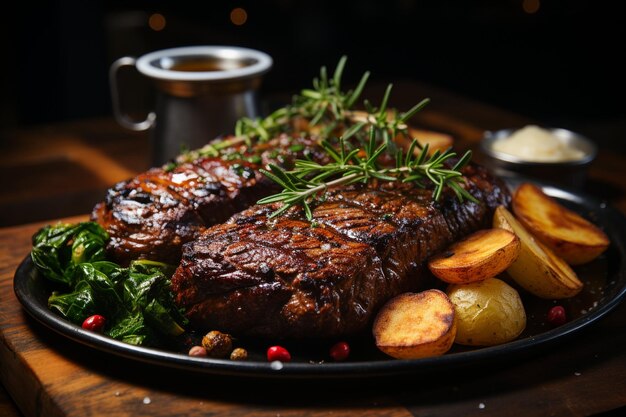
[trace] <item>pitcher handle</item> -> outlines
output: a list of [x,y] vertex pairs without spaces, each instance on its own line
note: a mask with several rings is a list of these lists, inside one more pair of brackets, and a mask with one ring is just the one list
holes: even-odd
[[132,119],[122,112],[119,97],[119,92],[117,78],[118,70],[125,66],[131,66],[135,67],[136,59],[132,57],[127,56],[117,59],[111,66],[109,72],[109,77],[111,93],[111,97],[114,117],[120,125],[134,131],[143,131],[148,129],[153,126],[156,119],[156,115],[154,112],[150,112],[144,121],[138,122],[131,120]]

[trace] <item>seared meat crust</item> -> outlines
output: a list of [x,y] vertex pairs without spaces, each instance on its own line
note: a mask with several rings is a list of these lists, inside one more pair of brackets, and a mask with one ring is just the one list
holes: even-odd
[[[320,152],[315,139],[310,137],[293,138],[282,135],[267,142],[257,144],[249,150],[246,146],[232,147],[226,150],[222,158],[200,158],[191,162],[183,163],[170,170],[162,168],[153,168],[129,180],[120,182],[108,190],[105,200],[97,204],[92,211],[91,220],[100,223],[110,235],[107,251],[110,259],[124,265],[135,259],[151,259],[177,265],[180,260],[182,244],[195,238],[205,228],[224,221],[234,214],[252,205],[261,198],[279,191],[276,185],[259,172],[259,168],[270,163],[285,167],[292,166],[294,159],[306,156],[323,163],[325,156]],[[247,162],[256,159],[255,163]]]
[[391,297],[405,291],[417,290],[421,284],[421,272],[427,259],[454,241],[478,229],[489,226],[492,214],[498,204],[510,204],[510,195],[505,184],[489,175],[483,168],[473,165],[465,169],[468,190],[480,203],[459,202],[450,190],[445,191],[439,202],[432,202],[432,190],[419,189],[413,185],[392,183],[364,188],[353,187],[329,193],[325,201],[317,203],[313,209],[314,225],[308,222],[299,208],[293,208],[284,216],[271,220],[266,217],[279,206],[254,206],[230,218],[226,223],[214,226],[201,233],[197,239],[183,246],[183,258],[172,279],[172,288],[176,301],[196,327],[209,330],[216,329],[240,335],[303,339],[354,335],[369,327],[377,309]]
[[261,174],[253,164],[239,160],[227,161],[217,158],[203,158],[190,163],[182,164],[170,171],[155,167],[127,181],[120,182],[109,190],[104,201],[95,206],[91,218],[105,227],[110,236],[107,248],[110,257],[124,266],[131,260],[141,258],[157,260],[174,264],[178,264],[182,244],[193,239],[209,225],[224,221],[234,213],[252,205],[261,197],[275,191],[275,186]]

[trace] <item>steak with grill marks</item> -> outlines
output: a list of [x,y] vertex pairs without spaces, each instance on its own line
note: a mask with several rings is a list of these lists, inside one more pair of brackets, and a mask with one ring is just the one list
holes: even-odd
[[226,150],[222,158],[203,158],[180,164],[170,170],[163,168],[153,168],[129,180],[120,182],[108,190],[104,201],[97,204],[91,214],[91,220],[100,223],[110,235],[106,251],[110,259],[124,265],[135,259],[152,259],[177,265],[180,259],[182,244],[195,238],[205,228],[226,220],[233,214],[251,206],[261,198],[278,191],[277,186],[258,171],[260,167],[272,163],[282,166],[290,166],[296,158],[307,156],[321,162],[325,161],[313,138],[290,138],[284,134],[267,142],[261,143],[250,149],[244,146],[234,146]]
[[128,181],[120,182],[108,191],[105,200],[97,205],[92,213],[92,218],[103,226],[110,236],[107,246],[108,256],[124,266],[133,259],[144,258],[178,264],[182,244],[194,238],[207,226],[226,220],[234,213],[252,205],[260,198],[275,190],[275,186],[262,175],[253,164],[242,161],[226,161],[216,158],[203,158],[190,163],[182,164],[170,171],[159,168],[153,168]]
[[307,339],[354,335],[367,328],[379,307],[390,298],[402,292],[419,289],[425,261],[432,255],[471,232],[489,226],[493,212],[498,205],[510,204],[510,195],[505,184],[480,167],[471,165],[464,170],[467,180],[467,189],[480,203],[459,202],[449,189],[444,192],[439,202],[432,202],[432,190],[418,188],[411,184],[388,183],[383,186],[353,187],[329,192],[326,199],[313,205],[314,228],[299,208],[291,208],[284,216],[271,220],[266,218],[278,205],[254,206],[232,217],[225,223],[208,228],[195,240],[183,246],[183,258],[172,279],[172,288],[176,301],[196,328],[211,330],[216,329],[242,336]]

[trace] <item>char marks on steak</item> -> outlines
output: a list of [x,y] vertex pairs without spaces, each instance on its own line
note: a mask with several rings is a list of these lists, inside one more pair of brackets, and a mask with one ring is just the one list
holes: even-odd
[[180,258],[181,246],[196,237],[207,226],[226,220],[234,213],[242,210],[276,189],[252,164],[241,160],[227,161],[217,158],[204,158],[179,165],[172,170],[154,168],[127,181],[120,182],[109,190],[104,201],[96,205],[91,218],[102,225],[110,236],[107,246],[109,257],[123,265],[134,259],[143,258],[177,264]]
[[194,241],[184,245],[182,260],[172,279],[172,288],[177,304],[182,307],[195,327],[208,330],[218,329],[242,336],[307,339],[354,335],[367,328],[379,307],[390,298],[402,292],[419,289],[421,272],[427,258],[470,232],[489,226],[493,212],[499,204],[510,204],[510,195],[505,184],[490,175],[484,168],[472,164],[464,170],[467,180],[467,189],[480,203],[459,202],[451,190],[445,190],[439,202],[432,202],[432,190],[418,188],[414,185],[389,183],[381,186],[364,188],[354,187],[329,192],[325,200],[313,206],[314,227],[305,219],[301,209],[295,207],[277,219],[268,220],[267,216],[279,206],[255,206],[234,216],[225,223],[208,228]]
[[[226,149],[222,158],[201,158],[177,165],[173,169],[153,168],[129,180],[120,182],[108,190],[104,201],[97,204],[91,214],[91,220],[100,223],[111,236],[107,245],[107,252],[110,259],[124,265],[135,259],[152,259],[177,265],[180,260],[182,244],[195,238],[205,228],[226,220],[233,214],[251,206],[261,198],[278,191],[278,187],[259,172],[259,167],[272,163],[282,166],[290,166],[296,158],[307,156],[323,163],[324,157],[317,148],[315,139],[308,137],[291,138],[286,135],[282,135],[269,141],[257,144],[253,149],[242,146]],[[256,158],[258,163],[248,162]]]

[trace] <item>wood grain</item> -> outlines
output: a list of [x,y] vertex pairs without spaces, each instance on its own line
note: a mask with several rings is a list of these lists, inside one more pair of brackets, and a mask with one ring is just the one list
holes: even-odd
[[109,186],[148,168],[150,149],[147,132],[130,132],[108,119],[96,119],[48,126],[41,126],[10,132],[2,132],[0,146],[0,226],[8,226],[30,222],[85,213],[89,211],[95,202],[102,197]]
[[21,413],[19,411],[16,407],[9,395],[3,387],[0,387],[0,416],[7,417],[21,417]]

